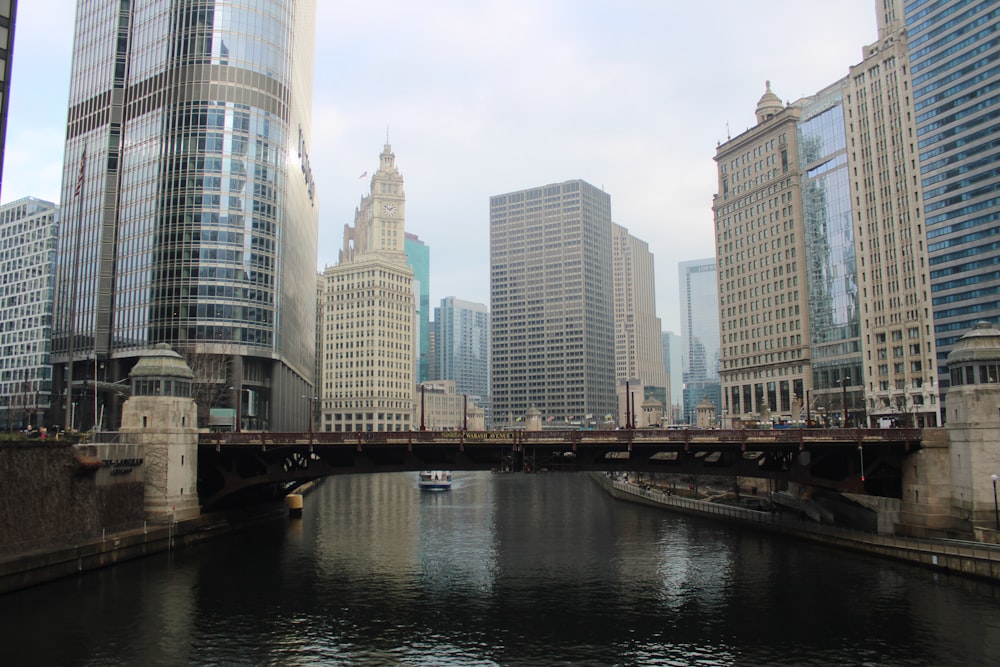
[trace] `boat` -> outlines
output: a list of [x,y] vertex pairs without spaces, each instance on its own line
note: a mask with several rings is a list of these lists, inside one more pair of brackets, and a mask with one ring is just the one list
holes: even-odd
[[450,489],[452,482],[452,476],[450,471],[430,470],[432,471],[420,471],[418,484],[421,490],[434,491],[441,491]]

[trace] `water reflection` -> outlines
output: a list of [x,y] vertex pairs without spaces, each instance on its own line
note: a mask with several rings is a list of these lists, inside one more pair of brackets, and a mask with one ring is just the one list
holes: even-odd
[[333,478],[307,498],[303,520],[279,523],[248,533],[0,598],[0,638],[4,643],[4,664],[505,665],[991,665],[1000,653],[1000,597],[997,586],[936,575],[932,572],[612,500],[583,475],[532,475],[457,474],[451,492],[419,492],[414,474]]

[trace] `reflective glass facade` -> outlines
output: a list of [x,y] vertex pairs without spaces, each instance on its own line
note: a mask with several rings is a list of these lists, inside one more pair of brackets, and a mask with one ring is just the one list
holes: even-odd
[[418,384],[428,381],[431,377],[431,346],[430,295],[429,287],[430,277],[430,248],[415,235],[407,233],[404,239],[404,247],[407,258],[407,263],[414,272],[415,301],[417,305],[416,321],[419,329],[417,333],[417,361],[416,376]]
[[466,301],[451,296],[441,300],[439,307],[435,308],[434,320],[436,380],[455,380],[455,393],[467,395],[476,404],[484,409],[489,425],[490,403],[489,399],[490,329],[490,317],[487,307],[483,304]]
[[80,0],[77,12],[63,185],[67,214],[60,242],[57,306],[53,348],[57,360],[108,359],[112,374],[124,376],[136,350],[164,341],[172,345],[196,367],[201,359],[217,359],[196,383],[214,386],[195,399],[216,406],[232,406],[233,396],[240,396],[247,427],[286,430],[282,415],[298,411],[302,395],[311,393],[315,322],[314,295],[318,209],[309,160],[314,2],[307,1],[211,0],[132,2],[128,0]]
[[[813,379],[811,400],[830,414],[835,414],[842,408],[844,383],[849,387],[862,386],[863,380],[855,241],[852,226],[852,212],[841,82],[821,92],[802,105],[802,114],[798,127],[799,164],[807,272],[807,282]],[[851,390],[848,406],[864,404]]]
[[919,163],[924,194],[923,204],[930,264],[939,377],[944,387],[949,382],[945,359],[956,342],[980,320],[1000,322],[1000,172],[1000,6],[993,0],[911,0],[904,3],[904,15],[908,34]]
[[9,100],[13,50],[17,7],[17,0],[0,0],[0,178],[2,178],[4,157],[8,106]]
[[714,259],[679,262],[679,269],[682,334],[684,343],[682,360],[683,376],[683,421],[688,424],[696,424],[696,407],[704,399],[710,400],[716,407],[717,416],[721,415],[722,398],[719,372],[721,362],[718,289],[716,263]]

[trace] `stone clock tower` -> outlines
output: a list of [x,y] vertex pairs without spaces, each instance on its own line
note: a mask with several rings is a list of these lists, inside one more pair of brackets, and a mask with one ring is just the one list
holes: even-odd
[[318,380],[320,407],[316,429],[325,432],[373,432],[410,430],[413,422],[416,359],[414,278],[405,253],[405,198],[403,184],[390,144],[386,143],[380,155],[378,169],[371,178],[369,194],[363,197],[355,212],[354,226],[345,225],[343,246],[336,266],[326,268],[320,278],[318,310]]
[[402,177],[397,169],[391,145],[386,143],[380,156],[380,166],[372,177],[370,195],[364,197],[355,214],[355,222],[353,228],[345,224],[344,247],[340,256],[341,262],[363,254],[374,253],[405,258],[404,240],[405,236],[405,197]]

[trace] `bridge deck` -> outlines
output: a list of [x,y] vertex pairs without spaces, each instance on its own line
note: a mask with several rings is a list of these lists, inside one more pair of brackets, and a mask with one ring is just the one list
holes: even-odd
[[768,477],[857,492],[897,495],[902,457],[920,446],[921,430],[913,429],[639,430],[603,431],[422,431],[355,433],[277,433],[255,432],[201,434],[199,441],[199,491],[204,505],[210,506],[234,495],[257,492],[280,495],[296,484],[327,475],[358,473],[415,471],[420,469],[535,471],[609,471],[618,470]]

